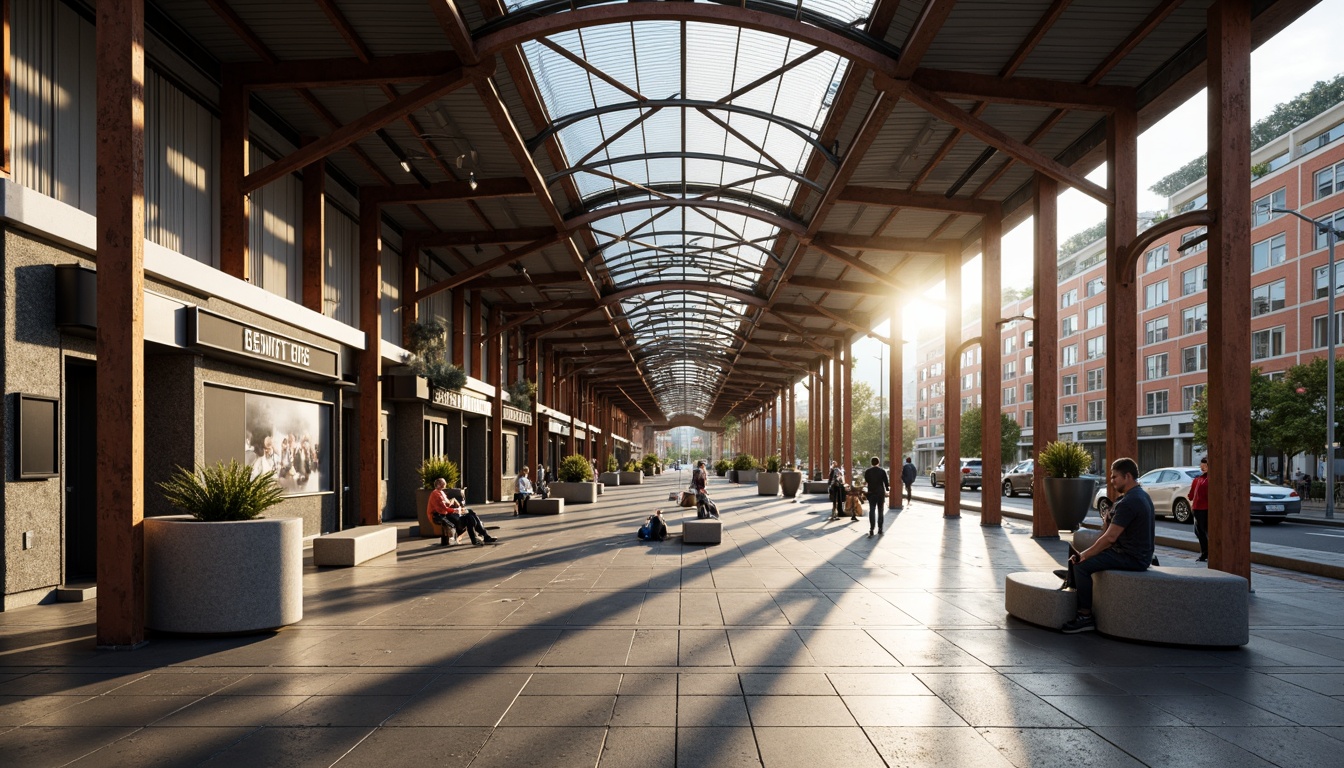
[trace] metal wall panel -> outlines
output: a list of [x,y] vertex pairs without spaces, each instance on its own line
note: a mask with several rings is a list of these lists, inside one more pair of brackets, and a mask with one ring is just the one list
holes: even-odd
[[[250,239],[250,281],[266,290],[299,303],[302,298],[301,240],[302,184],[296,176],[290,174],[251,193],[249,217]],[[254,144],[249,146],[249,172],[265,166],[274,160]]]
[[208,109],[154,72],[146,74],[146,157],[145,161],[146,237],[157,244],[217,268],[219,263],[218,147],[220,143],[218,121]]
[[380,307],[382,315],[382,337],[384,341],[401,346],[402,341],[401,316],[400,312],[401,296],[401,254],[384,238],[382,250],[382,293],[380,299]]
[[358,295],[359,280],[357,255],[358,249],[358,222],[341,209],[328,202],[324,218],[325,242],[324,295],[323,314],[353,327],[358,327],[359,318]]

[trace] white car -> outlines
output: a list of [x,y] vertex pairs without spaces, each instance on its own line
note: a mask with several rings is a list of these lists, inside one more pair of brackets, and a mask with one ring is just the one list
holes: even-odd
[[[1152,499],[1156,516],[1169,515],[1179,523],[1191,523],[1193,518],[1188,496],[1192,481],[1202,473],[1198,467],[1168,467],[1150,471],[1137,480]],[[1249,490],[1251,498],[1251,518],[1269,524],[1277,524],[1290,514],[1298,514],[1301,510],[1301,499],[1293,489],[1275,485],[1253,474]],[[1092,503],[1098,511],[1105,512],[1113,506],[1109,484],[1101,483]]]

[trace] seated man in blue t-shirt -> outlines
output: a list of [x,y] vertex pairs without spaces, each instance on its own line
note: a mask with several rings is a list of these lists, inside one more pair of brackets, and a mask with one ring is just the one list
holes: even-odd
[[1139,472],[1136,462],[1128,458],[1120,458],[1111,465],[1110,484],[1119,497],[1114,506],[1110,522],[1096,542],[1084,551],[1070,557],[1073,568],[1078,610],[1076,618],[1064,624],[1063,631],[1070,634],[1095,630],[1096,626],[1092,612],[1093,574],[1106,570],[1146,571],[1152,561],[1154,552],[1155,517],[1152,499],[1137,482]]

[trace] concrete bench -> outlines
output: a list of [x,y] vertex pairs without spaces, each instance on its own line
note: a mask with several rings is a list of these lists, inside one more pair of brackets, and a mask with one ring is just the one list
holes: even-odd
[[1073,619],[1077,613],[1076,591],[1059,589],[1063,580],[1048,572],[1020,572],[1007,575],[1005,583],[1005,608],[1010,615],[1036,625],[1058,630],[1066,622]]
[[686,517],[682,521],[683,543],[688,544],[705,544],[716,545],[721,543],[722,537],[722,522],[717,519],[699,519],[692,517]]
[[557,515],[564,514],[565,500],[558,498],[542,499],[535,496],[527,500],[524,508],[525,514],[532,515]]
[[827,494],[829,491],[829,481],[805,481],[803,485],[803,493],[810,494]]
[[354,566],[385,554],[396,551],[398,534],[398,529],[393,526],[362,526],[321,536],[313,540],[313,563],[318,566]]
[[1199,646],[1239,646],[1249,643],[1248,582],[1242,577],[1215,570],[1196,568],[1151,567],[1144,571],[1104,571],[1093,576],[1095,613],[1098,631],[1110,636],[1142,641]]

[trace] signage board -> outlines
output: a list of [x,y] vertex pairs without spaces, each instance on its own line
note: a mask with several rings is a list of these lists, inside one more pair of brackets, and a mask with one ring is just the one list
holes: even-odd
[[247,360],[251,364],[305,374],[331,380],[339,379],[339,356],[337,352],[223,316],[199,307],[193,307],[191,317],[192,326],[189,336],[192,345]]
[[448,390],[431,387],[431,403],[435,405],[465,412],[488,416],[492,415],[492,404],[486,400],[465,394],[460,391]]

